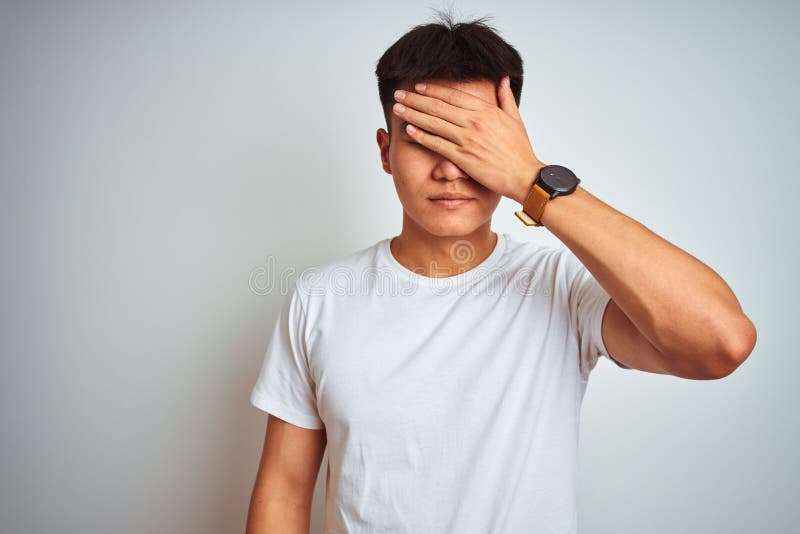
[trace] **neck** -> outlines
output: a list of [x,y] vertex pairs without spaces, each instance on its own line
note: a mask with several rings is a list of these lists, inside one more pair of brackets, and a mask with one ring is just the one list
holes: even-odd
[[495,248],[499,237],[491,228],[489,220],[471,233],[458,236],[438,236],[404,225],[402,232],[390,242],[390,250],[397,261],[406,268],[421,275],[436,278],[455,276],[474,268],[485,260]]

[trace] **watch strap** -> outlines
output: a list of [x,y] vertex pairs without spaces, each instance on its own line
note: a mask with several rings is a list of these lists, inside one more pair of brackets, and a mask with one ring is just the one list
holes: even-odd
[[550,199],[550,193],[546,192],[537,182],[539,180],[535,181],[523,203],[523,209],[520,211],[515,211],[515,215],[527,226],[542,226],[540,220],[546,204]]

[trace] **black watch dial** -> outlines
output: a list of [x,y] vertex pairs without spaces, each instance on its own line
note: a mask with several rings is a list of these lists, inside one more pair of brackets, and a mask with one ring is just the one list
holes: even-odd
[[572,194],[581,180],[569,169],[560,165],[547,165],[541,169],[538,180],[541,187],[550,194],[550,199],[560,195]]

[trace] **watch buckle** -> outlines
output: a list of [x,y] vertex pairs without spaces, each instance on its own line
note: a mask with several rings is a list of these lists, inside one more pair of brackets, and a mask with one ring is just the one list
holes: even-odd
[[541,223],[536,221],[529,215],[524,211],[515,211],[515,215],[527,226],[541,226]]

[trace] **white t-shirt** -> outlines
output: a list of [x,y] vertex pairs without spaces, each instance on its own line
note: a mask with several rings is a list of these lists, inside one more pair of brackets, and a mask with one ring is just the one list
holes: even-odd
[[298,276],[277,322],[250,400],[253,405],[295,425],[311,429],[326,428],[329,464],[326,481],[325,534],[398,533],[576,533],[577,459],[580,408],[589,375],[600,355],[608,355],[601,336],[601,321],[610,297],[570,250],[514,240],[509,234],[499,234],[492,253],[475,268],[454,276],[437,278],[420,275],[401,265],[390,252],[390,237],[337,261],[306,269]]

